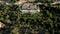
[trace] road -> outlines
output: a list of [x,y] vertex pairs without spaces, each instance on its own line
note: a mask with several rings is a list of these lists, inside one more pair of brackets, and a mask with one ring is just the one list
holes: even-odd
[[9,5],[11,4],[4,1],[0,1],[0,3],[5,5]]
[[[12,3],[8,3],[4,1],[0,1],[1,5],[2,4],[10,5]],[[26,1],[21,2],[19,1],[13,4],[18,5],[25,3]],[[52,5],[60,3],[60,1],[58,1],[56,2],[50,4]],[[41,2],[37,3],[38,4],[45,4],[43,3],[39,3]]]

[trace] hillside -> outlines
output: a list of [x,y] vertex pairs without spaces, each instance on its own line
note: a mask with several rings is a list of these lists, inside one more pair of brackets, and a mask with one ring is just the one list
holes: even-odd
[[[40,9],[40,12],[36,13],[22,13],[19,7],[20,6],[13,4],[16,2],[12,1],[12,3],[8,5],[5,5],[0,3],[0,34],[60,34],[60,3],[58,3],[53,5],[49,4],[51,3],[50,0],[48,4],[48,1],[43,1],[42,0],[43,4],[40,4],[38,5]],[[17,1],[18,0],[16,0],[16,1]],[[40,2],[39,0],[37,2],[39,1]]]

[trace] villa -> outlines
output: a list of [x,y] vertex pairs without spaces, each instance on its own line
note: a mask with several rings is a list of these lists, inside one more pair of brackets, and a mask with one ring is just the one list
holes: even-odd
[[[25,2],[21,4],[19,4],[19,9],[20,7],[21,11],[25,13],[30,12],[37,13],[35,12],[40,12],[40,10],[38,6],[36,5],[34,5],[36,4],[31,2],[32,0],[20,0],[20,2]],[[33,0],[34,1],[36,0]]]
[[27,2],[23,4],[21,5],[23,6],[20,6],[22,12],[35,12],[33,13],[38,12],[38,6],[36,6],[36,5],[32,3],[27,3]]

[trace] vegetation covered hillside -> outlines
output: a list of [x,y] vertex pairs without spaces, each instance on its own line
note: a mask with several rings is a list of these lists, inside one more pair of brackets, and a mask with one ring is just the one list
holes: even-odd
[[5,5],[7,6],[0,4],[0,22],[4,24],[4,27],[2,28],[0,28],[0,34],[60,34],[60,4],[56,4],[58,5],[56,6],[55,7],[48,3],[44,3],[43,5],[39,5],[40,11],[39,13],[33,13],[35,14],[27,13],[22,14],[20,10],[21,9],[17,7],[19,6],[13,4],[9,5]]

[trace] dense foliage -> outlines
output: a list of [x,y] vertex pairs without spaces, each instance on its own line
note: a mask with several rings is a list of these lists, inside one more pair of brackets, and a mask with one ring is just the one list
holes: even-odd
[[5,24],[5,27],[0,29],[0,34],[60,34],[60,27],[59,29],[60,23],[60,4],[58,7],[58,5],[55,7],[50,6],[50,4],[46,3],[47,4],[39,5],[41,11],[39,12],[41,13],[30,14],[32,13],[26,13],[22,14],[20,10],[20,7],[19,9],[17,5],[10,4],[12,5],[5,6],[1,4],[0,5],[0,22],[1,22]]
[[58,0],[36,0],[36,1],[44,3],[51,3],[56,1]]

